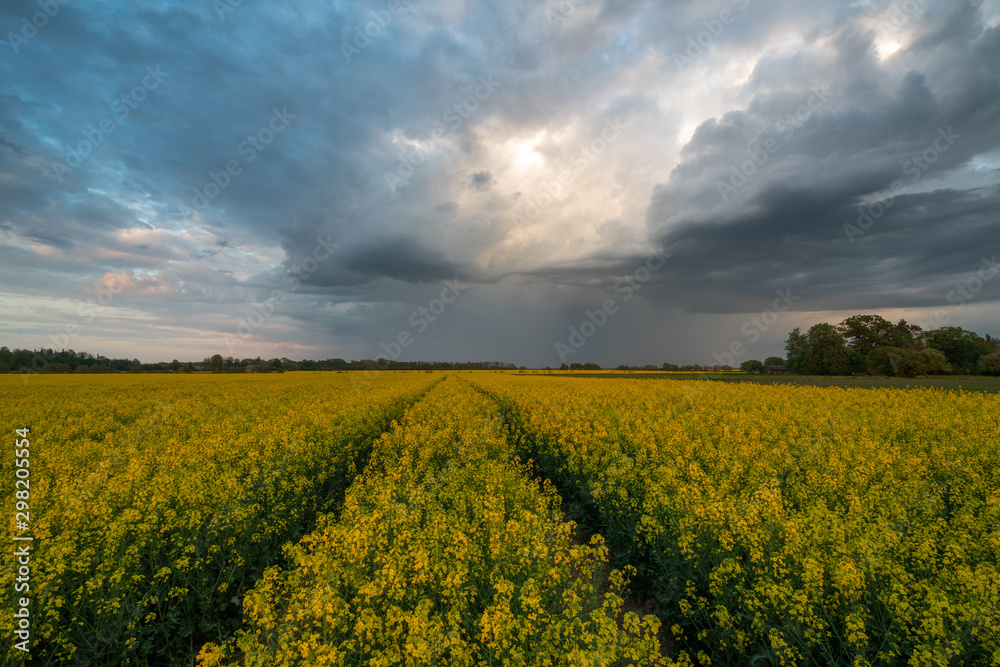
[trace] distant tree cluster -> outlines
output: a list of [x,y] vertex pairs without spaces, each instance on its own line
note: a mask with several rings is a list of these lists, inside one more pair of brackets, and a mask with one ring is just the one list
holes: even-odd
[[[260,357],[239,359],[216,354],[196,362],[174,360],[170,362],[143,363],[136,359],[114,359],[72,350],[55,351],[51,349],[30,350],[24,349],[11,350],[5,346],[0,349],[0,372],[39,373],[100,373],[119,372],[142,373],[192,373],[196,372],[265,373],[292,371],[408,370],[470,370],[474,369],[507,370],[518,369],[514,364],[495,361],[465,362],[452,362],[392,361],[384,358],[349,361],[338,358],[322,360],[304,360],[296,361],[286,358],[264,360]],[[601,369],[597,364],[572,364],[588,369]]]
[[[762,361],[751,359],[740,363],[740,370],[751,373],[786,371],[799,374],[822,375],[868,374],[907,377],[949,373],[1000,375],[1000,340],[951,326],[925,332],[903,320],[894,324],[877,315],[854,315],[835,325],[820,322],[804,333],[798,327],[790,333],[784,347],[788,358],[769,357]],[[41,373],[192,373],[196,372],[237,373],[280,373],[290,371],[433,370],[517,370],[517,365],[498,361],[458,362],[419,361],[396,361],[383,358],[346,361],[340,358],[294,361],[288,358],[238,358],[216,354],[200,361],[143,363],[136,359],[116,359],[70,350],[11,350],[5,346],[0,349],[0,372]],[[614,370],[625,371],[725,372],[734,370],[730,365],[679,365],[667,362],[660,365],[619,365]],[[561,364],[560,370],[602,370],[598,363]]]
[[56,351],[52,349],[29,350],[25,349],[11,349],[3,345],[0,349],[0,372],[53,373],[103,373],[128,371],[141,363],[136,359],[112,359],[99,355],[92,355],[85,352],[78,353],[73,350]]
[[[785,360],[779,357],[772,356],[767,358],[762,362],[756,359],[751,359],[744,361],[740,364],[740,370],[749,373],[774,372],[781,373],[785,372]],[[730,369],[727,365],[726,370]]]
[[854,315],[837,324],[821,323],[812,326],[805,334],[797,327],[789,335],[785,345],[788,370],[794,373],[813,375],[834,375],[867,374],[905,377],[926,376],[933,374],[962,373],[1000,374],[1000,340],[952,326],[926,331],[901,319],[895,324],[877,315]]
[[[663,363],[660,370],[676,372],[678,371],[685,372],[716,372],[729,371],[733,370],[731,366],[727,365],[704,365],[692,364],[680,366],[672,363]],[[629,367],[635,371],[639,367]]]

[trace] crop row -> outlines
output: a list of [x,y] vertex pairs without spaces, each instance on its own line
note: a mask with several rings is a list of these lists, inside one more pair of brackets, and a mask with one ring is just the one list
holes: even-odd
[[[203,642],[228,636],[240,622],[241,598],[267,568],[279,561],[281,546],[311,531],[319,514],[339,509],[345,490],[366,460],[374,440],[439,378],[422,374],[397,375],[356,386],[343,375],[298,374],[293,376],[183,377],[136,378],[119,376],[1,379],[4,399],[0,407],[0,423],[31,429],[30,493],[31,577],[27,595],[31,598],[31,664],[190,664]],[[0,463],[10,534],[27,534],[14,528],[14,457],[5,455]],[[11,559],[4,558],[0,587],[12,596],[15,572]],[[14,621],[10,612],[0,616],[0,634],[12,638]],[[25,657],[8,643],[7,664]]]
[[576,542],[573,525],[562,518],[559,499],[550,486],[540,486],[517,459],[503,421],[496,415],[491,402],[454,375],[435,387],[377,442],[368,468],[348,491],[343,512],[287,550],[288,568],[270,568],[244,602],[245,626],[226,644],[205,646],[199,664],[203,667],[222,665],[563,665],[660,664],[657,619],[623,612],[624,573],[607,569],[607,548],[597,536],[587,545]]
[[1000,399],[993,395],[929,390],[871,390],[712,383],[481,375],[473,382],[494,397],[515,429],[522,448],[554,482],[568,504],[578,506],[589,528],[604,535],[615,563],[636,567],[635,595],[654,599],[679,653],[703,664],[1000,665]]

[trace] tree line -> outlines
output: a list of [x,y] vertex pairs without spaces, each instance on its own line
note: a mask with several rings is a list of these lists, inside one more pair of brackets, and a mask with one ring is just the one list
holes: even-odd
[[269,359],[224,357],[217,354],[199,361],[180,361],[176,359],[170,362],[142,363],[138,359],[113,358],[70,350],[41,349],[37,350],[13,349],[3,346],[0,350],[0,373],[82,373],[141,372],[178,373],[211,372],[244,373],[249,372],[324,371],[391,370],[510,370],[519,368],[513,364],[496,361],[441,362],[437,361],[394,361],[383,358],[346,361],[339,358],[320,360],[292,360],[286,357]]
[[948,326],[927,331],[902,319],[895,324],[876,314],[860,314],[849,317],[838,324],[817,323],[804,333],[798,327],[791,331],[785,344],[788,372],[810,375],[840,375],[863,374],[910,377],[938,374],[975,374],[1000,375],[1000,340],[987,334],[983,336],[956,326]]
[[[876,314],[860,314],[849,317],[838,324],[817,323],[804,332],[798,327],[790,332],[785,344],[786,359],[770,356],[763,362],[754,359],[742,362],[740,370],[757,373],[765,366],[784,366],[787,372],[808,375],[841,375],[864,374],[910,377],[950,373],[1000,375],[1000,339],[951,326],[926,331],[901,319],[895,324]],[[41,373],[163,372],[186,373],[206,371],[240,373],[249,372],[395,370],[526,370],[524,366],[495,361],[464,362],[398,361],[383,358],[346,361],[339,358],[294,361],[286,357],[269,359],[224,357],[217,354],[199,361],[143,363],[137,359],[113,358],[70,350],[11,350],[4,346],[0,350],[0,372]],[[657,365],[636,366],[620,365],[615,370],[652,371],[731,371],[729,365]],[[601,366],[595,363],[562,364],[560,370],[600,370]]]

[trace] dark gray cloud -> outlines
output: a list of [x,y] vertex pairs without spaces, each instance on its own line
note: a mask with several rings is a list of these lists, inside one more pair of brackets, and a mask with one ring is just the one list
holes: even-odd
[[[381,342],[409,328],[409,317],[456,277],[470,288],[406,353],[413,357],[498,358],[539,365],[554,363],[553,347],[586,310],[620,294],[615,287],[657,250],[672,254],[581,354],[603,363],[702,360],[781,287],[801,293],[796,309],[805,320],[851,310],[910,309],[914,317],[940,307],[953,284],[999,250],[1000,122],[1000,2],[830,3],[819,6],[772,0],[654,3],[646,1],[467,3],[410,1],[388,15],[386,2],[252,4],[174,4],[66,3],[34,33],[22,23],[40,10],[36,1],[14,0],[0,10],[0,304],[7,318],[30,309],[30,323],[0,329],[5,343],[34,347],[73,318],[72,311],[113,279],[128,285],[72,346],[102,352],[158,349],[136,341],[156,330],[166,356],[207,353],[235,340],[247,355],[374,357]],[[1000,333],[987,311],[1000,300],[1000,280],[977,293],[970,321]],[[239,324],[261,307],[270,312],[250,335],[236,335]]]
[[480,191],[485,191],[491,188],[495,181],[489,171],[481,171],[473,174],[471,183],[474,188]]
[[[1000,78],[971,61],[962,73],[927,67],[928,71],[879,72],[871,34],[840,29],[832,41],[838,76],[810,87],[756,94],[746,107],[706,121],[693,133],[668,181],[657,188],[646,218],[652,237],[677,256],[669,271],[686,278],[685,307],[699,312],[732,312],[747,300],[792,284],[804,295],[810,310],[868,309],[935,306],[941,303],[941,285],[979,268],[981,256],[992,257],[1000,248],[1000,192],[995,184],[960,178],[977,156],[996,152],[1000,142]],[[960,6],[940,25],[930,25],[911,49],[925,43],[972,53],[997,53],[1000,32],[975,22],[976,12]],[[786,67],[780,60],[758,61],[748,86],[775,79],[772,70]],[[956,77],[967,87],[956,88]],[[939,55],[922,53],[930,61]]]
[[345,258],[344,264],[347,269],[372,278],[385,277],[405,282],[417,283],[441,281],[457,277],[461,270],[453,263],[447,260],[438,252],[422,247],[419,241],[415,239],[400,238],[358,249]]

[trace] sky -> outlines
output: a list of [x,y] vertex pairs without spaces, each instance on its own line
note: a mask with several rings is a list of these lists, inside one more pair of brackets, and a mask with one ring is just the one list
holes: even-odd
[[954,325],[1000,337],[1000,0],[799,3],[786,0],[641,1],[599,0],[476,2],[458,0],[109,2],[74,0],[6,1],[0,9],[0,345],[70,349],[152,362],[210,356],[474,361],[493,360],[538,367],[585,361],[602,364],[731,363],[781,354],[789,330],[867,312],[932,328]]

